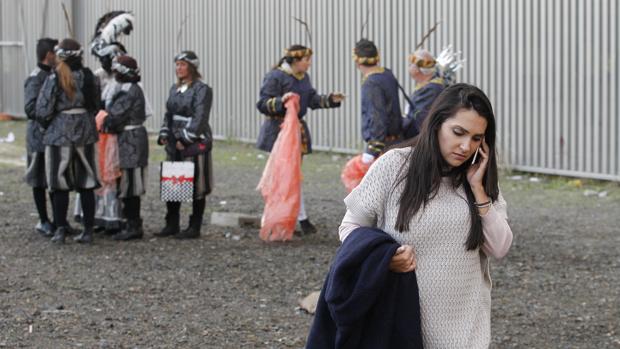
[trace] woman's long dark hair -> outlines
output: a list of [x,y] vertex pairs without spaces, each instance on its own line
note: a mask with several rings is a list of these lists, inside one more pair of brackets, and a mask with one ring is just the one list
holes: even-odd
[[[272,69],[276,69],[281,66],[284,62],[288,63],[289,65],[292,64],[297,61],[299,61],[304,57],[293,57],[283,56],[278,62],[278,63],[273,66]],[[286,49],[289,51],[307,50],[306,49],[308,48],[302,45],[295,44]]]
[[489,147],[489,160],[483,180],[483,185],[486,193],[493,200],[497,199],[499,191],[495,142],[496,142],[496,126],[494,113],[488,97],[477,87],[462,83],[458,83],[448,87],[439,95],[433,104],[426,119],[423,123],[421,133],[407,145],[412,145],[412,150],[408,157],[408,169],[404,171],[396,185],[406,182],[399,201],[399,210],[395,227],[400,232],[409,230],[409,225],[416,213],[425,207],[429,200],[435,196],[440,185],[442,176],[450,176],[452,184],[456,187],[463,185],[467,198],[471,219],[471,228],[466,244],[467,250],[473,250],[481,246],[484,241],[481,219],[475,206],[475,198],[466,176],[470,163],[466,161],[458,167],[445,171],[450,167],[442,156],[439,145],[438,134],[443,123],[462,109],[474,110],[487,121],[487,125],[484,138]]

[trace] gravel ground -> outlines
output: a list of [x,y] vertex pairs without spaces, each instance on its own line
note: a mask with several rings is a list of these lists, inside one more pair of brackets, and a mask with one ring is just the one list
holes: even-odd
[[[0,348],[302,348],[313,317],[298,309],[298,300],[321,286],[330,261],[338,247],[337,228],[344,211],[342,200],[346,194],[338,178],[345,156],[324,153],[314,154],[304,159],[305,189],[310,216],[320,230],[317,235],[298,237],[292,242],[267,244],[259,240],[255,229],[232,229],[212,226],[205,220],[202,237],[194,242],[154,238],[151,234],[162,227],[165,207],[158,199],[156,163],[164,157],[161,149],[152,146],[151,186],[143,202],[146,236],[142,241],[119,243],[99,234],[91,247],[68,243],[63,246],[54,246],[33,232],[36,217],[29,187],[22,183],[24,122],[1,122],[0,137],[12,130],[18,136],[15,143],[0,143],[0,202],[2,213],[0,222]],[[534,182],[524,173],[521,179],[512,179],[515,173],[504,173],[501,185],[506,198],[515,239],[510,253],[503,261],[493,263],[492,348],[620,348],[620,186],[616,183],[571,180],[566,178],[540,177]],[[214,148],[216,191],[209,197],[206,218],[214,211],[260,214],[263,204],[255,188],[266,159],[250,146],[230,142],[218,142]],[[183,225],[187,223],[188,207],[184,207]]]

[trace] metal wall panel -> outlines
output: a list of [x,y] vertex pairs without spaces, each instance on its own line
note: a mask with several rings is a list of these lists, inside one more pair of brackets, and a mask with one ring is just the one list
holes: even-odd
[[[412,91],[414,84],[408,76],[407,57],[423,34],[437,21],[441,21],[437,31],[425,45],[434,53],[449,43],[462,52],[468,61],[458,80],[476,84],[487,92],[494,105],[497,118],[501,163],[516,169],[546,173],[620,180],[619,72],[618,65],[620,29],[618,5],[615,0],[395,0],[391,1],[371,0],[228,0],[108,0],[104,1],[66,0],[1,0],[0,41],[24,42],[24,46],[0,46],[2,81],[0,85],[1,110],[16,114],[22,114],[21,83],[34,64],[34,43],[41,34],[56,37],[67,36],[67,31],[60,4],[64,1],[71,13],[77,39],[86,46],[93,33],[96,20],[106,11],[121,9],[133,11],[137,19],[135,31],[122,41],[141,66],[146,93],[153,105],[156,115],[146,123],[151,130],[159,129],[168,90],[175,80],[173,58],[180,49],[193,49],[200,56],[203,79],[215,89],[211,123],[217,136],[251,142],[256,138],[262,119],[254,106],[263,76],[280,57],[284,48],[293,43],[309,44],[302,28],[291,17],[301,17],[309,23],[313,34],[313,67],[310,72],[313,83],[319,92],[343,91],[348,97],[340,109],[312,111],[307,116],[316,148],[347,152],[361,151],[359,104],[360,76],[351,59],[351,49],[360,36],[360,28],[369,10],[371,15],[364,35],[378,43],[383,65],[392,69],[406,90]],[[98,63],[86,53],[86,63],[94,69]]]

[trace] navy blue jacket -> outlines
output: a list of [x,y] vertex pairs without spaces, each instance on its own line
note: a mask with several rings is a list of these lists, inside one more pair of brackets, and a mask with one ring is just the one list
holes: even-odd
[[367,145],[365,152],[377,156],[383,151],[385,147],[390,145],[397,141],[401,136],[402,129],[401,128],[402,120],[398,91],[398,83],[391,70],[384,68],[382,72],[369,74],[362,84],[361,95],[362,131],[362,136]]
[[409,105],[406,112],[406,118],[403,123],[404,135],[405,139],[413,138],[420,132],[422,124],[426,118],[434,101],[445,88],[446,84],[443,78],[439,77],[435,77],[427,83],[417,86],[414,92],[411,94],[410,99],[413,103],[413,107]]
[[396,349],[423,348],[422,342],[418,288],[415,273],[394,273],[389,270],[389,264],[399,244],[384,232],[378,229],[361,227],[353,231],[345,240],[338,250],[320,295],[315,316],[306,346],[307,349],[327,349],[331,348],[346,349]]
[[280,130],[280,126],[283,122],[286,110],[282,101],[282,97],[285,93],[294,92],[300,96],[300,106],[299,117],[302,129],[302,153],[307,154],[312,152],[312,145],[310,132],[304,119],[307,109],[334,108],[339,107],[341,103],[336,103],[327,95],[320,95],[312,86],[309,75],[305,74],[298,76],[294,75],[289,71],[281,67],[272,70],[264,77],[260,91],[259,99],[256,104],[257,109],[264,115],[268,116],[261,127],[257,142],[257,148],[270,152],[272,149]]

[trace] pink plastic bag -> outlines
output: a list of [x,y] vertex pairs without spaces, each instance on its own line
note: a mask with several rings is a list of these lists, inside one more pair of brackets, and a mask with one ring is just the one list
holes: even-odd
[[[104,195],[107,191],[115,189],[117,180],[121,175],[119,155],[117,136],[118,135],[105,133],[99,133],[98,153],[99,176],[101,181],[101,187],[98,191],[99,195]],[[96,117],[97,130],[101,131],[103,123],[108,114],[104,110],[100,110]]]
[[367,172],[371,164],[367,164],[363,163],[361,154],[354,157],[346,163],[341,173],[341,180],[348,192],[351,192],[360,183]]
[[268,159],[260,181],[257,188],[262,194],[265,204],[259,237],[265,241],[285,241],[292,239],[300,206],[301,184],[302,175],[301,170],[301,140],[300,123],[298,118],[299,106],[299,96],[295,94],[285,104],[287,112],[279,133]]

